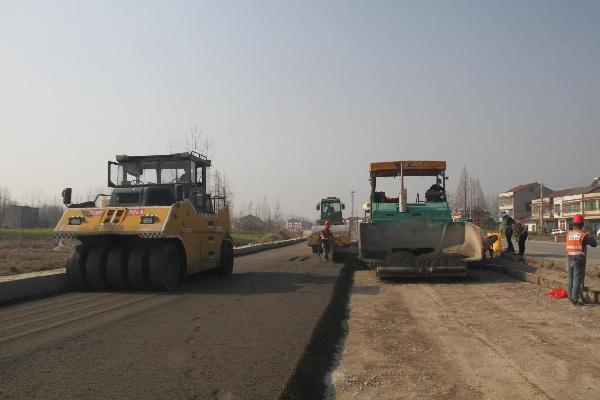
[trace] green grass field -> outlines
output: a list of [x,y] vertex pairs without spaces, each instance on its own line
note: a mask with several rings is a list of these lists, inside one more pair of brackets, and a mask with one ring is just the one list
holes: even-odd
[[0,237],[5,237],[3,236],[12,237],[16,236],[28,238],[51,237],[53,236],[53,228],[28,228],[20,229],[4,228],[0,228]]

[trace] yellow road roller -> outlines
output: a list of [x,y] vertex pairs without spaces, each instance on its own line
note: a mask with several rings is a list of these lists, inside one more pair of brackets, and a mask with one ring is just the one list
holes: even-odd
[[66,267],[67,276],[73,288],[80,290],[128,290],[174,290],[182,276],[212,269],[220,275],[229,275],[233,272],[234,257],[228,204],[224,196],[210,195],[208,182],[211,161],[196,152],[175,153],[177,154],[137,156],[117,155],[116,162],[108,161],[108,186],[113,189],[110,195],[98,195],[95,200],[76,204],[71,202],[72,189],[67,187],[63,192],[63,201],[67,208],[54,230],[57,238],[75,238],[81,243],[75,247]]

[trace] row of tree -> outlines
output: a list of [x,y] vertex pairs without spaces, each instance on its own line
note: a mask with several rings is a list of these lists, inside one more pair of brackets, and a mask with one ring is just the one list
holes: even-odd
[[36,227],[51,227],[55,226],[63,212],[64,208],[58,199],[49,200],[44,198],[40,191],[35,195],[26,194],[23,201],[18,202],[13,198],[9,189],[5,187],[0,187],[0,227],[12,226],[15,217],[14,214],[16,211],[15,206],[27,206],[38,210],[32,212],[36,215],[35,222]]
[[285,228],[288,221],[291,220],[296,220],[300,222],[305,226],[313,224],[310,220],[305,217],[294,214],[283,213],[280,201],[270,202],[265,195],[260,201],[249,201],[245,204],[236,206],[235,219],[239,219],[249,215],[257,216],[264,222],[266,226],[273,228]]
[[457,188],[454,194],[450,196],[449,202],[452,209],[466,219],[478,220],[483,224],[482,220],[489,222],[494,219],[498,213],[498,201],[496,196],[490,196],[487,200],[478,178],[470,176],[466,166],[464,166],[459,180]]

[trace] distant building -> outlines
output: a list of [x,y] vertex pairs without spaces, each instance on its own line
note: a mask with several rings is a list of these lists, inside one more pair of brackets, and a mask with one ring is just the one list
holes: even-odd
[[[540,184],[536,182],[517,186],[512,188],[506,192],[499,194],[498,199],[500,213],[505,212],[512,216],[514,219],[524,221],[530,221],[532,216],[532,201],[540,198]],[[548,197],[554,192],[546,186],[542,186],[542,193],[544,197]]]
[[563,190],[554,193],[552,197],[552,209],[556,227],[566,230],[572,228],[572,219],[575,214],[580,213],[585,217],[587,226],[592,229],[595,234],[600,228],[600,186],[591,185],[587,186]]
[[[542,226],[548,231],[556,226],[553,209],[553,201],[552,196],[554,196],[554,193],[549,196],[543,198],[543,222]],[[531,217],[525,220],[525,224],[527,225],[529,231],[537,231],[539,227],[540,223],[540,209],[541,199],[539,198],[532,200],[532,210]]]
[[286,229],[290,231],[298,231],[303,230],[303,222],[297,219],[293,218],[287,220],[286,225]]
[[286,229],[291,231],[298,230],[305,230],[309,229],[314,225],[309,221],[304,219],[290,218],[285,223],[285,227]]
[[13,205],[6,208],[2,222],[2,226],[6,228],[30,228],[39,227],[39,209],[34,207]]
[[[595,233],[600,229],[600,176],[588,186],[578,187],[555,191],[543,186],[543,204],[542,227],[547,230],[558,228],[566,230],[573,228],[572,220],[573,216],[579,213],[583,215],[586,221],[586,229],[590,230]],[[540,186],[538,183],[523,184],[499,195],[499,210],[507,212],[516,219],[524,221],[530,231],[537,231],[540,226],[540,210],[542,202],[540,195]],[[527,211],[531,212],[527,216]]]
[[264,222],[259,217],[249,214],[240,218],[238,223],[238,227],[237,227],[239,231],[248,232],[252,232],[261,233],[265,231],[266,227]]

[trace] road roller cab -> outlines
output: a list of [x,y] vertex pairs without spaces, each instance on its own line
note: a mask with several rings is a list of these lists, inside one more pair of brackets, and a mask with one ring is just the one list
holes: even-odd
[[214,196],[209,193],[208,177],[211,161],[195,152],[164,155],[140,156],[116,156],[116,162],[108,162],[108,186],[113,188],[110,195],[98,195],[95,200],[77,204],[71,203],[71,188],[63,190],[63,202],[68,206],[55,229],[55,235],[60,238],[73,238],[80,241],[67,264],[67,275],[73,287],[80,289],[104,290],[109,289],[148,289],[173,290],[183,275],[215,268],[220,275],[229,275],[233,269],[233,251],[228,204],[224,196]]

